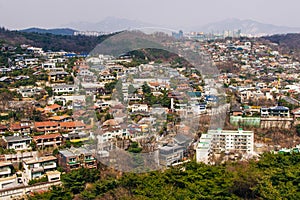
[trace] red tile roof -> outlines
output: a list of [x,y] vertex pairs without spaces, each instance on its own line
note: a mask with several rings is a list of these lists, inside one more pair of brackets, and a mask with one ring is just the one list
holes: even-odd
[[7,130],[7,126],[3,125],[0,124],[0,130]]
[[56,122],[49,121],[46,121],[42,122],[35,122],[34,125],[36,127],[41,127],[54,126],[58,126],[58,123]]
[[13,130],[20,130],[21,128],[21,127],[20,123],[14,123],[16,124],[11,124],[10,129]]
[[37,136],[33,136],[33,140],[44,139],[49,139],[53,138],[62,137],[61,134],[57,133],[55,134],[41,135]]
[[61,122],[60,125],[62,127],[76,127],[87,126],[85,124],[80,121],[75,121],[71,122]]
[[49,106],[47,106],[43,109],[45,110],[52,110],[59,109],[61,106],[57,104],[53,104]]

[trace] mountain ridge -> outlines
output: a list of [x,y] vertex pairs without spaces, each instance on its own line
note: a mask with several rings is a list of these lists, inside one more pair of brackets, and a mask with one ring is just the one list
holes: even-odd
[[60,28],[46,29],[34,27],[29,28],[20,30],[19,30],[20,32],[33,33],[39,33],[44,34],[48,33],[56,35],[74,35],[74,32],[76,32],[76,30],[69,28]]
[[201,26],[196,26],[189,28],[193,31],[200,31],[208,33],[214,32],[215,33],[221,33],[225,31],[236,31],[240,29],[243,35],[244,34],[256,36],[270,35],[277,34],[298,33],[300,32],[300,27],[295,27],[281,26],[265,23],[264,23],[249,19],[245,19],[243,20],[234,18],[231,18],[227,19],[211,23]]
[[89,22],[73,22],[71,23],[63,25],[69,27],[82,31],[89,31],[108,32],[116,32],[125,30],[130,29],[140,28],[147,27],[156,26],[153,24],[136,20],[126,19],[124,18],[108,17],[98,22],[93,23]]

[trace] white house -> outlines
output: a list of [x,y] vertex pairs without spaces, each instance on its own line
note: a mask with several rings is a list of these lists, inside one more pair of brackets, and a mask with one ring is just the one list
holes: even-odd
[[49,182],[53,181],[60,180],[60,172],[56,171],[57,167],[57,158],[53,156],[44,156],[46,157],[32,158],[28,159],[24,159],[22,163],[24,171],[23,172],[23,180],[27,183],[31,180],[45,176],[47,173],[52,172],[48,178]]
[[0,162],[0,190],[3,189],[15,186],[15,185],[17,182],[17,177],[15,173],[13,173],[13,168],[14,170],[13,164],[10,162]]
[[56,85],[52,87],[53,91],[53,93],[57,95],[58,94],[74,94],[74,93],[76,90],[74,85],[69,85],[64,84],[60,85]]
[[3,138],[4,141],[7,149],[13,149],[17,151],[28,150],[32,149],[31,148],[30,145],[32,138],[28,136],[8,136]]
[[128,107],[132,109],[132,112],[148,112],[149,110],[148,105],[146,104],[134,104]]

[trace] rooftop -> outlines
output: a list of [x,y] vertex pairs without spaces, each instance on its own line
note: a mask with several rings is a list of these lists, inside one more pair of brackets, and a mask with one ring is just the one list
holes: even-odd
[[27,141],[33,139],[31,137],[27,136],[8,136],[3,139],[6,140],[8,142],[14,142]]
[[49,161],[55,161],[58,159],[54,156],[46,156],[37,158],[24,159],[23,161],[24,163],[28,165],[28,164],[41,163]]

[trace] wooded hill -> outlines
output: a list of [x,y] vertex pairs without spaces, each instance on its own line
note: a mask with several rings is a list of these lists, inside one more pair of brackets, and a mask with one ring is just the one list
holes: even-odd
[[34,46],[43,48],[45,50],[59,51],[60,50],[82,53],[87,53],[94,49],[95,47],[109,36],[104,36],[94,37],[84,36],[62,35],[56,35],[48,33],[36,33],[13,31],[7,30],[4,28],[0,28],[0,43],[5,43],[5,44],[17,46],[17,45],[26,44]]
[[185,199],[271,199],[300,199],[300,154],[272,154],[270,153],[262,155],[260,161],[238,162],[230,162],[220,165],[210,166],[193,162],[189,163],[184,166],[179,166],[162,171],[157,171],[141,174],[126,173],[119,177],[108,169],[99,171],[86,169],[82,169],[62,175],[63,187],[59,188],[55,187],[51,191],[41,194],[36,194],[28,199],[32,200],[65,199],[81,199],[85,200],[92,199],[157,199],[161,200],[166,199],[170,200]]
[[296,59],[300,60],[300,33],[292,33],[288,34],[281,34],[269,36],[262,37],[262,38],[271,42],[279,45],[279,49],[280,49],[282,53],[293,54]]

